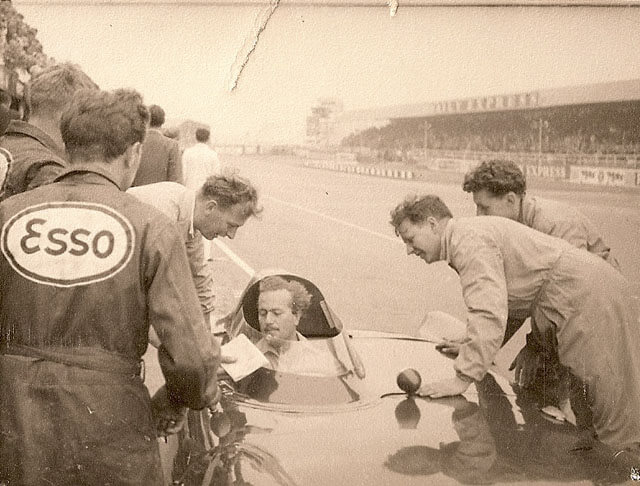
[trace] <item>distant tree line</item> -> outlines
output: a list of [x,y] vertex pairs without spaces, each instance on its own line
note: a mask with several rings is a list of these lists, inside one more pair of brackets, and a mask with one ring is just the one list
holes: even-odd
[[4,0],[0,2],[0,48],[2,51],[2,60],[6,68],[13,71],[22,70],[29,72],[35,66],[44,66],[54,61],[44,53],[42,44],[37,38],[37,29],[32,27],[24,21],[24,16],[17,11],[10,1]]

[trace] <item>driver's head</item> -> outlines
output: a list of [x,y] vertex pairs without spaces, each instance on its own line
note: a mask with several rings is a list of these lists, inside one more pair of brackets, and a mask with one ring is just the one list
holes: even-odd
[[279,276],[271,276],[262,280],[259,285],[258,312],[258,318],[261,332],[268,335],[281,340],[297,341],[296,330],[301,317],[311,303],[311,295],[301,283],[295,280],[288,280]]

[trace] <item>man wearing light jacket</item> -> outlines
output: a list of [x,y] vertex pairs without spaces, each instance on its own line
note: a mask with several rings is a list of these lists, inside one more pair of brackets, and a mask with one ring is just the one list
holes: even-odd
[[206,322],[210,326],[209,316],[214,309],[215,299],[211,267],[207,262],[204,252],[204,239],[211,240],[219,236],[233,239],[238,229],[252,216],[257,216],[259,212],[257,191],[249,181],[236,175],[217,175],[208,178],[197,192],[175,182],[163,182],[130,188],[127,192],[141,201],[154,207],[162,212],[177,224],[181,236],[184,242],[192,275]]
[[445,261],[458,273],[467,310],[466,339],[461,345],[454,366],[456,373],[454,378],[424,385],[420,392],[433,398],[464,393],[471,383],[482,380],[493,362],[505,335],[508,311],[512,309],[532,317],[532,325],[545,337],[551,328],[557,341],[541,341],[541,346],[558,355],[560,363],[584,383],[595,432],[599,440],[614,447],[637,449],[640,445],[640,357],[637,352],[640,347],[638,312],[634,305],[630,284],[620,273],[602,259],[565,242],[502,217],[453,218],[448,208],[436,195],[409,197],[391,212],[391,223],[405,244],[408,254],[415,254],[427,263]]

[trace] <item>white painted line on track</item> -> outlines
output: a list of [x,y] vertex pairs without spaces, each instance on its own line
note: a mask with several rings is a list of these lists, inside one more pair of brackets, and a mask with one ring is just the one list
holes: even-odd
[[329,216],[314,210],[269,196],[262,196],[265,198],[273,200],[287,206],[306,212],[313,214],[320,217],[363,232],[398,244],[402,244],[399,238],[396,238],[388,235],[382,234],[366,228]]
[[243,260],[226,245],[222,242],[217,239],[214,239],[213,242],[236,264],[246,273],[252,278],[256,272]]

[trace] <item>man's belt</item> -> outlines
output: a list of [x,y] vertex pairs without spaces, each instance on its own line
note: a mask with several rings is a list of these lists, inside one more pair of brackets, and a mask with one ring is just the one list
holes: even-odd
[[144,382],[144,361],[131,359],[108,351],[90,347],[51,347],[35,347],[16,344],[1,344],[0,349],[0,354],[7,355],[16,355],[39,359],[90,370],[120,374],[130,376],[140,376]]

